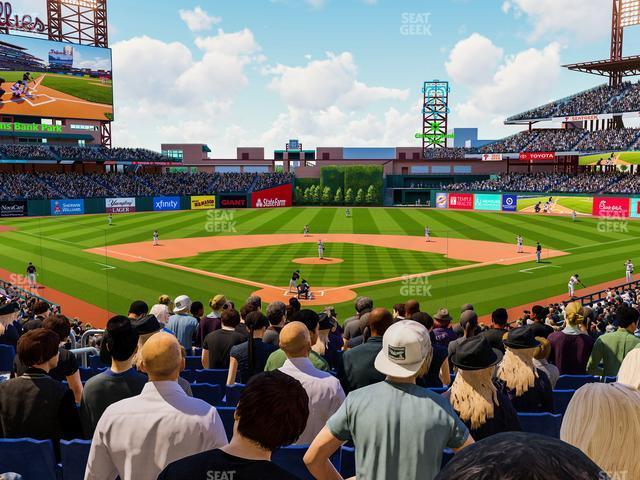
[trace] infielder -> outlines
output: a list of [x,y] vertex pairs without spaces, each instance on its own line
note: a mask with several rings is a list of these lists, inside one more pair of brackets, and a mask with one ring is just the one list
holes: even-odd
[[523,246],[523,239],[521,235],[519,235],[516,237],[517,243],[517,253],[524,253]]
[[112,226],[113,222],[112,214],[109,214],[108,217],[108,225],[111,226]]
[[425,230],[424,231],[426,242],[430,242],[430,228],[427,226],[425,226]]
[[309,229],[308,225],[305,225],[303,231],[304,236],[307,237],[309,236]]
[[318,241],[318,255],[320,260],[324,259],[324,251],[325,247],[324,244],[321,239],[319,240]]
[[36,268],[30,261],[26,270],[29,288],[31,289],[35,289],[37,285],[37,281],[36,278],[37,274],[36,272]]
[[572,213],[572,221],[575,222],[576,222],[577,215],[575,210],[573,210]]
[[153,235],[153,246],[158,246],[159,244],[158,242],[159,238],[158,231],[156,230],[154,230]]
[[579,283],[580,284],[584,287],[584,285],[579,278],[579,276],[577,273],[570,277],[568,284],[568,288],[569,296],[573,298],[575,290],[575,285]]
[[536,245],[536,263],[540,263],[541,262],[541,258],[542,248],[540,242],[537,242]]
[[628,283],[633,281],[633,276],[634,266],[630,258],[626,263],[625,261],[626,281]]
[[[301,271],[297,270],[293,272],[293,273],[289,283],[289,293],[294,293],[298,292],[297,283],[298,279],[299,280],[300,276],[300,272]],[[293,292],[292,292],[292,288],[293,288]]]

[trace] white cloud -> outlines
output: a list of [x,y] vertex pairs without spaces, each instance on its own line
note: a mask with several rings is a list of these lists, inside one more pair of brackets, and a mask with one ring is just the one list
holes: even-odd
[[505,13],[513,13],[516,18],[523,14],[527,16],[533,28],[528,37],[534,41],[546,36],[554,36],[555,39],[558,34],[568,34],[582,40],[595,40],[607,35],[610,29],[611,7],[611,2],[607,0],[505,0],[502,8]]
[[496,46],[487,38],[477,33],[473,34],[457,43],[450,52],[449,58],[445,65],[448,75],[454,83],[462,83],[468,85],[482,84],[490,80],[503,56],[503,49]]
[[318,9],[323,7],[325,3],[325,0],[305,0],[307,4],[308,4],[312,7]]
[[381,100],[406,100],[409,91],[384,87],[371,87],[357,80],[357,69],[352,54],[345,52],[338,55],[327,53],[326,59],[311,61],[304,67],[290,67],[281,64],[264,70],[266,74],[274,76],[268,87],[278,93],[284,102],[289,106],[302,109],[324,110],[334,106],[344,107],[350,109],[359,109]]
[[196,32],[208,30],[215,24],[220,23],[222,19],[219,17],[211,16],[199,6],[197,6],[192,10],[187,10],[183,9],[179,10],[179,15],[180,17],[191,31]]

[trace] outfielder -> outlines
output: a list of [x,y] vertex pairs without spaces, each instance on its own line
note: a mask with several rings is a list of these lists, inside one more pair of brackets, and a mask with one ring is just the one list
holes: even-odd
[[320,260],[324,259],[324,251],[325,247],[324,244],[321,239],[319,240],[318,241],[318,255]]
[[36,272],[36,268],[30,261],[26,270],[29,288],[31,289],[35,289],[37,284],[37,280],[36,278],[37,274]]
[[541,262],[541,258],[542,248],[540,242],[537,242],[536,247],[536,263],[540,263]]
[[517,243],[517,253],[522,253],[524,252],[523,247],[523,239],[521,235],[519,235],[516,237]]
[[153,235],[153,246],[157,246],[159,245],[158,241],[159,239],[159,235],[157,230],[154,230]]
[[426,242],[430,242],[430,228],[427,226],[425,226],[425,230],[424,231]]
[[113,222],[112,214],[110,213],[108,216],[108,225],[111,226],[112,226]]
[[630,258],[626,263],[625,261],[626,281],[628,283],[633,281],[633,276],[634,266]]

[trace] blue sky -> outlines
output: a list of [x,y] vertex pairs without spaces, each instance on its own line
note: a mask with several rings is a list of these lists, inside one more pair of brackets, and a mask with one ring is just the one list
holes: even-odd
[[[443,79],[451,81],[451,127],[479,127],[481,138],[499,138],[515,131],[502,123],[506,116],[605,82],[603,78],[565,71],[561,64],[608,57],[611,0],[278,0],[182,0],[178,1],[112,0],[109,5],[110,41],[112,45],[116,109],[113,136],[115,145],[141,145],[158,150],[161,142],[202,142],[212,146],[214,158],[234,157],[237,146],[264,146],[268,154],[291,138],[299,138],[307,149],[322,146],[416,146],[414,135],[420,128],[420,89],[424,80]],[[640,54],[639,26],[625,31],[626,54]],[[36,9],[45,1],[27,0]]]

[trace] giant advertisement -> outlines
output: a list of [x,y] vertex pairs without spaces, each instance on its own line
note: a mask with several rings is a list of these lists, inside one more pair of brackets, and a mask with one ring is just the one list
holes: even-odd
[[502,211],[502,195],[498,194],[475,194],[473,207],[475,210],[490,211]]
[[174,211],[180,209],[180,197],[176,196],[169,197],[153,197],[153,207],[154,211]]
[[247,197],[244,195],[218,195],[218,208],[247,208]]
[[449,193],[448,198],[449,209],[468,210],[472,210],[474,207],[474,195],[467,193]]
[[23,217],[28,215],[28,205],[26,201],[2,201],[0,204],[0,218],[19,217]]
[[288,184],[256,192],[252,192],[251,199],[252,208],[263,208],[286,207],[292,206],[292,184]]
[[630,207],[630,198],[593,197],[593,215],[601,217],[613,217],[624,218],[629,217]]
[[214,209],[216,206],[216,196],[191,196],[191,210],[203,210]]
[[73,215],[77,215],[84,214],[85,209],[84,203],[84,199],[60,199],[58,200],[50,200],[50,207],[51,215],[56,216]]
[[136,198],[106,198],[105,203],[106,213],[130,213],[136,211]]
[[29,116],[97,120],[113,120],[112,66],[110,49],[58,42],[37,38],[0,34],[0,114],[12,116]]

